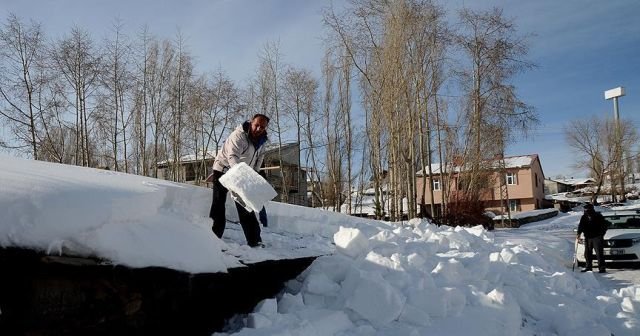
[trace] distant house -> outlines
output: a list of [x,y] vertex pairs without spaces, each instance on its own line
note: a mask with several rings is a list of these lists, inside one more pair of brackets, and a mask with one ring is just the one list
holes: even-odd
[[549,178],[544,180],[544,187],[545,195],[555,194],[567,192],[571,192],[585,187],[591,186],[595,184],[595,179],[591,178],[575,178],[553,179]]
[[[341,205],[340,212],[359,217],[376,218],[377,203],[375,201],[375,188],[369,188],[360,192],[355,190],[351,192],[351,209],[349,212],[349,207],[347,202]],[[387,219],[389,218],[389,210],[391,207],[391,201],[387,186],[383,186],[379,196],[379,202],[385,206],[380,208],[382,218]],[[402,201],[402,212],[404,218],[408,215],[408,200],[405,196]]]
[[[500,180],[504,181],[508,194],[508,206],[511,212],[529,211],[543,208],[544,196],[544,175],[538,154],[504,157],[504,168],[494,168],[493,173],[493,185],[488,186],[480,199],[486,204],[486,210],[498,212],[503,211],[500,188]],[[430,188],[433,192],[435,208],[435,217],[441,213],[443,174],[446,174],[450,181],[449,190],[453,191],[457,189],[458,178],[463,169],[459,166],[454,166],[448,171],[441,168],[440,164],[432,164],[431,167],[433,184],[426,187],[425,203],[420,206],[425,210],[431,202]],[[417,189],[418,205],[421,201],[424,184],[428,184],[428,176],[423,176],[422,171],[417,174]],[[500,160],[496,159],[490,166],[499,167]],[[505,176],[500,177],[504,172]]]
[[595,179],[591,178],[566,178],[562,179],[545,179],[545,197],[550,204],[555,208],[565,212],[579,204],[589,201],[592,195],[591,191],[583,192],[577,192],[578,190],[595,185]]
[[[284,144],[280,147],[274,143],[267,146],[263,166],[261,169],[265,172],[265,176],[267,180],[274,188],[279,195],[273,200],[287,203],[308,206],[307,195],[307,183],[306,170],[298,165],[298,159],[300,155],[300,148],[299,143],[294,142]],[[204,180],[211,170],[215,157],[215,153],[208,153],[204,159],[205,174],[201,174],[200,178],[196,181],[196,173],[203,164],[202,155],[200,159],[196,160],[195,155],[188,155],[181,158],[177,174],[182,182],[203,186],[211,187],[211,184]],[[176,165],[172,165],[170,161],[164,161],[157,164],[158,168],[158,178],[170,180]],[[280,156],[282,159],[282,167],[280,164]]]
[[[307,190],[307,170],[299,166],[300,148],[299,143],[294,142],[283,144],[281,148],[276,145],[268,145],[263,165],[261,170],[265,171],[266,178],[278,193],[278,196],[273,200],[298,205],[309,206]],[[282,158],[282,166],[280,166],[280,158]]]

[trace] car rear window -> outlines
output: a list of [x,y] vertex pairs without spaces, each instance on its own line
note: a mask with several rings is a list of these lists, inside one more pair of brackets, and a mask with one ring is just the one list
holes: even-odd
[[609,229],[640,229],[640,215],[606,215],[605,218],[609,223]]

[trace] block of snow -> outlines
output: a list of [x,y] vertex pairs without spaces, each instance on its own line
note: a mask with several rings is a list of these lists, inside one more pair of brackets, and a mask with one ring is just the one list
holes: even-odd
[[246,208],[251,211],[259,212],[266,203],[278,195],[271,185],[254,170],[245,163],[239,163],[230,168],[219,180],[222,185],[230,191],[242,199]]
[[570,275],[566,272],[554,272],[549,279],[549,289],[555,292],[565,293],[569,295],[574,295],[579,288],[579,284],[576,278]]
[[500,255],[503,261],[508,264],[514,263],[518,263],[518,258],[512,249],[506,248],[504,248],[500,253]]
[[467,273],[464,267],[464,265],[454,258],[450,258],[449,260],[445,261],[440,261],[436,266],[431,272],[435,281],[441,285],[452,285],[461,284],[465,281],[467,277]]
[[614,290],[614,292],[617,296],[622,297],[629,297],[633,300],[638,301],[640,302],[640,286],[630,286],[628,287],[622,288],[618,291],[619,290]]
[[309,292],[303,292],[303,301],[306,306],[310,307],[321,308],[325,308],[326,305],[325,296],[311,293]]
[[282,297],[278,302],[278,313],[284,314],[291,313],[301,309],[304,305],[303,298],[301,294],[294,295],[289,293],[284,293]]
[[312,294],[322,295],[327,296],[332,296],[337,294],[340,289],[340,285],[333,281],[325,274],[315,272],[317,273],[312,273],[305,279],[305,283],[306,291]]
[[639,313],[640,311],[640,303],[636,301],[637,302],[632,301],[629,297],[624,297],[622,301],[621,306],[622,310],[629,313]]
[[446,287],[448,288],[444,288],[446,303],[447,301],[447,316],[459,316],[467,303],[465,295],[459,289],[451,287]]
[[260,328],[264,328],[268,327],[272,325],[272,321],[266,316],[260,313],[253,313],[248,315],[247,322],[247,327],[256,329]]
[[363,268],[369,269],[373,271],[379,271],[386,272],[390,270],[397,270],[401,271],[403,270],[400,263],[373,251],[371,251],[366,255],[365,260],[368,263],[364,263]]
[[333,237],[337,250],[342,253],[353,258],[357,257],[367,251],[369,247],[369,243],[367,238],[359,229],[353,228],[346,228],[341,226],[338,232],[335,233]]
[[439,288],[419,289],[412,288],[408,290],[407,296],[409,300],[406,302],[423,311],[431,317],[434,318],[443,318],[447,316],[447,302],[445,293],[443,289]]
[[429,315],[424,311],[410,304],[405,304],[404,308],[399,318],[399,322],[405,322],[413,325],[426,327],[430,325],[431,319]]
[[620,305],[618,301],[616,298],[609,296],[601,295],[596,296],[596,298],[598,302],[598,305],[604,309],[602,309],[605,313],[605,314],[610,316],[614,316],[618,313],[620,309]]
[[370,240],[373,240],[383,242],[391,242],[398,241],[398,236],[390,230],[381,230],[380,232],[370,238]]
[[413,267],[417,269],[419,269],[425,264],[426,260],[425,258],[420,255],[416,253],[412,253],[407,256],[407,258],[408,264]]
[[339,311],[311,308],[313,309],[306,309],[295,313],[304,323],[298,328],[288,330],[276,334],[279,335],[331,335],[342,334],[341,332],[353,327],[353,324],[347,315],[343,311]]
[[594,309],[589,305],[569,301],[565,303],[559,303],[554,310],[554,314],[550,317],[551,327],[555,329],[558,335],[611,335],[610,331],[606,334],[583,330],[588,324],[592,331],[595,325],[593,322],[600,318],[601,311],[598,309]]
[[265,299],[257,304],[255,310],[254,308],[254,313],[260,313],[266,316],[273,316],[277,314],[278,310],[277,301],[274,299]]
[[404,307],[406,297],[384,279],[377,273],[361,272],[358,285],[347,301],[346,306],[373,325],[380,326],[386,325],[398,318]]

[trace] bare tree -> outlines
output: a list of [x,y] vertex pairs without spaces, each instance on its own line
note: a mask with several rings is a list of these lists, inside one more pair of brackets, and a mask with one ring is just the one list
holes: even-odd
[[44,107],[42,99],[47,99],[41,96],[46,84],[46,76],[43,67],[43,58],[45,53],[44,38],[40,24],[33,22],[26,24],[14,14],[10,14],[0,32],[0,99],[7,105],[4,107],[0,106],[0,115],[10,126],[17,141],[17,146],[21,148],[28,147],[34,159],[38,160],[38,123],[41,119],[41,114]]
[[160,146],[166,144],[167,130],[168,104],[170,85],[174,70],[175,50],[169,41],[165,40],[161,44],[157,41],[152,41],[149,51],[147,62],[147,91],[145,94],[148,98],[148,103],[150,114],[150,121],[152,133],[152,153],[153,177],[158,177],[158,162],[169,159],[167,149]]
[[[325,25],[329,28],[331,33],[327,40],[330,49],[344,50],[359,76],[359,82],[362,93],[362,98],[366,113],[365,117],[370,156],[370,163],[376,208],[376,218],[382,218],[384,214],[384,196],[382,192],[382,185],[384,177],[385,158],[382,150],[385,136],[385,129],[381,126],[385,123],[380,112],[382,99],[381,86],[385,79],[381,73],[374,71],[372,64],[379,64],[381,57],[380,47],[382,32],[382,18],[380,14],[385,12],[384,3],[376,1],[362,0],[353,0],[343,14],[336,13],[333,7],[327,8],[324,12],[323,18]],[[325,110],[327,105],[327,98],[325,93]]]
[[92,150],[95,145],[91,143],[91,106],[89,106],[97,88],[101,65],[101,59],[91,38],[87,32],[78,27],[73,27],[70,34],[66,36],[55,45],[52,51],[52,58],[56,69],[66,81],[68,86],[73,90],[73,96],[68,98],[75,111],[75,165],[89,166],[93,165]]
[[[291,67],[285,73],[283,88],[283,94],[284,110],[293,122],[295,126],[297,143],[299,144],[301,153],[298,157],[297,186],[298,194],[306,193],[306,190],[302,190],[302,179],[303,177],[301,172],[302,162],[301,156],[303,152],[307,154],[306,167],[310,167],[309,162],[310,158],[313,163],[312,171],[316,169],[314,141],[313,139],[316,135],[313,125],[317,117],[316,102],[316,98],[318,87],[318,81],[312,76],[311,72],[305,69],[298,69]],[[303,143],[305,143],[305,147],[303,149]],[[297,201],[301,202],[302,198]]]
[[62,80],[50,76],[47,80],[48,85],[45,88],[48,93],[41,95],[48,100],[47,107],[40,115],[43,134],[38,150],[39,152],[38,158],[42,160],[68,164],[73,164],[74,160],[73,154],[75,150],[73,143],[74,134],[73,129],[65,119],[65,116],[70,106],[66,99]]
[[344,85],[340,68],[340,61],[330,49],[325,52],[322,64],[323,88],[324,92],[321,105],[322,111],[322,120],[323,128],[322,132],[325,144],[324,156],[325,164],[320,190],[326,206],[331,206],[335,211],[339,211],[344,200],[343,195],[348,191],[348,179],[345,172],[345,163],[347,154],[345,144],[346,137],[345,120],[345,115],[343,112],[343,106],[344,94],[343,89]]
[[222,144],[223,137],[232,131],[237,122],[241,121],[240,117],[240,92],[231,79],[220,69],[216,73],[203,76],[194,82],[189,96],[187,112],[189,116],[196,158],[199,163],[199,167],[195,173],[197,178],[207,176],[206,160],[215,155]]
[[619,180],[617,174],[617,167],[621,164],[616,151],[618,147],[624,148],[629,154],[638,151],[634,147],[638,140],[637,130],[633,127],[631,122],[625,121],[621,122],[619,131],[620,137],[617,136],[616,122],[610,119],[605,119],[594,117],[587,120],[581,119],[571,121],[564,129],[566,140],[569,146],[575,149],[578,156],[575,167],[587,169],[589,173],[596,181],[596,190],[592,197],[592,203],[597,205],[597,199],[603,188],[607,176],[612,183],[610,190],[613,198],[616,192],[615,181]]
[[186,49],[182,35],[178,32],[174,47],[176,52],[170,84],[168,103],[170,111],[170,117],[168,121],[170,125],[168,140],[170,141],[170,149],[172,154],[171,163],[172,180],[177,181],[184,182],[185,176],[181,176],[181,161],[183,146],[183,136],[185,116],[184,108],[187,97],[187,88],[193,76],[193,65],[189,54]]
[[132,75],[129,68],[130,64],[130,56],[131,46],[126,35],[123,34],[123,25],[121,21],[116,19],[112,29],[112,36],[105,40],[104,70],[101,74],[100,80],[104,89],[104,93],[102,99],[103,104],[102,109],[104,113],[100,118],[105,122],[105,126],[110,134],[108,138],[112,153],[111,157],[113,169],[117,171],[122,170],[128,173],[129,169],[127,151],[129,138],[128,127],[131,119],[131,115],[128,110],[126,104],[126,100],[127,94],[130,89],[130,84]]
[[133,70],[133,77],[135,81],[133,104],[132,110],[134,127],[132,136],[135,140],[134,153],[136,160],[136,173],[145,176],[149,176],[149,158],[147,154],[147,139],[150,120],[150,107],[149,82],[151,65],[155,62],[153,50],[152,46],[154,39],[150,34],[146,26],[142,28],[139,37],[139,41],[135,49],[135,70]]
[[368,143],[370,147],[371,169],[379,218],[385,211],[385,195],[389,198],[388,214],[392,220],[400,219],[406,213],[413,218],[417,212],[417,187],[415,181],[416,163],[420,157],[424,167],[430,167],[431,146],[430,142],[429,109],[434,105],[436,94],[442,84],[441,73],[445,29],[442,20],[443,12],[430,1],[408,0],[390,2],[371,0],[352,0],[345,14],[337,14],[330,8],[324,15],[325,24],[331,28],[332,34],[330,41],[340,45],[345,55],[359,75],[367,122]]
[[347,213],[352,214],[352,195],[354,175],[353,168],[353,149],[354,145],[353,137],[352,112],[351,104],[352,96],[351,90],[352,72],[352,63],[346,52],[341,47],[341,54],[338,61],[340,74],[337,81],[338,91],[338,112],[343,125],[337,125],[342,131],[342,136],[338,137],[343,141],[344,155],[346,158],[345,187],[346,195]]
[[286,69],[281,59],[279,43],[268,42],[264,47],[260,55],[261,65],[259,77],[262,80],[260,84],[267,87],[261,89],[263,104],[263,110],[270,111],[266,114],[271,116],[272,121],[270,125],[277,139],[278,151],[278,157],[282,184],[280,198],[281,202],[288,202],[290,182],[292,178],[285,169],[282,157],[283,136],[287,129],[281,106],[282,102],[282,97],[281,90],[283,73]]
[[[520,100],[516,94],[516,88],[508,81],[516,74],[534,65],[523,60],[527,52],[527,46],[524,38],[517,37],[513,22],[505,18],[501,9],[477,12],[467,9],[460,11],[462,30],[457,37],[457,43],[465,54],[467,66],[461,69],[460,74],[462,89],[466,92],[465,119],[467,125],[462,154],[462,158],[465,163],[465,175],[459,180],[463,193],[457,194],[463,197],[464,201],[479,202],[481,191],[490,185],[490,163],[496,156],[504,156],[504,147],[519,132],[526,132],[537,120],[532,108]],[[497,149],[494,143],[505,144]]]

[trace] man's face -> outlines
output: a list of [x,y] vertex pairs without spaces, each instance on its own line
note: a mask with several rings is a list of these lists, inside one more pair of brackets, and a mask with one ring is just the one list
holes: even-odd
[[250,134],[253,139],[257,139],[265,134],[268,125],[268,121],[263,117],[257,117],[252,120],[250,126]]

